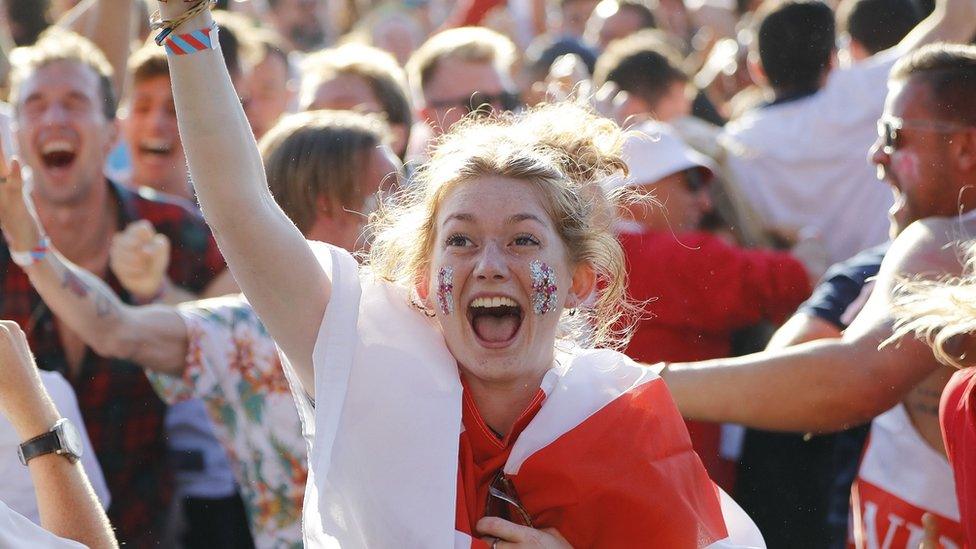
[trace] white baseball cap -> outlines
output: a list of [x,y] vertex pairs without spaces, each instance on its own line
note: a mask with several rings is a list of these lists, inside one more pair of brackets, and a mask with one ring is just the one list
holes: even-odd
[[647,121],[632,128],[632,134],[626,141],[623,147],[623,157],[629,168],[628,177],[617,176],[609,178],[603,182],[604,191],[608,191],[620,187],[632,187],[653,184],[670,175],[692,168],[702,168],[709,178],[716,172],[713,162],[684,143],[669,125],[655,121]]

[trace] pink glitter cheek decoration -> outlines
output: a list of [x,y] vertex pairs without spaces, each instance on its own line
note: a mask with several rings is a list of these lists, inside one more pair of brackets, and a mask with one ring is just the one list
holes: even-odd
[[894,166],[899,173],[896,175],[904,177],[909,177],[914,179],[918,177],[919,167],[918,157],[914,153],[906,152],[900,152],[897,157],[893,159]]
[[557,294],[558,290],[556,280],[556,275],[552,268],[545,263],[539,260],[533,260],[530,264],[530,272],[532,277],[533,289],[532,303],[534,312],[540,316],[556,309],[558,297]]
[[454,286],[453,279],[454,271],[453,267],[447,266],[440,269],[438,275],[438,285],[436,295],[437,302],[441,312],[445,315],[450,315],[454,310],[454,305],[453,294]]

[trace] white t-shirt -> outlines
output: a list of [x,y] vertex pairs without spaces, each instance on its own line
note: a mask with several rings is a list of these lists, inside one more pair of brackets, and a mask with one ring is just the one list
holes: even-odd
[[8,507],[4,502],[0,500],[0,548],[27,547],[34,549],[71,549],[84,548],[85,546],[77,542],[58,537],[37,525]]
[[[17,452],[18,445],[22,442],[11,424],[4,417],[0,416],[0,484],[0,499],[16,512],[37,524],[40,520],[35,492],[28,468],[20,463]],[[108,508],[110,501],[110,496],[100,467],[85,428],[73,389],[67,381],[57,372],[39,371],[41,380],[61,415],[71,421],[80,433],[84,449],[82,457],[80,461],[103,508]],[[0,528],[0,540],[5,533]]]
[[952,467],[944,456],[925,441],[914,425],[903,404],[899,404],[872,420],[868,441],[852,491],[852,532],[860,547],[918,547],[923,534],[922,517],[925,512],[935,514],[940,521],[939,535],[942,547],[956,547],[962,535]]
[[869,149],[877,137],[877,121],[882,113],[886,94],[888,73],[902,52],[895,49],[881,53],[848,69],[833,71],[824,87],[811,96],[757,109],[730,123],[719,139],[727,153],[723,164],[743,195],[761,217],[765,225],[799,229],[808,227],[816,230],[824,242],[831,264],[846,259],[862,250],[883,242],[889,237],[887,211],[893,203],[892,190],[877,178],[875,169],[868,160]]

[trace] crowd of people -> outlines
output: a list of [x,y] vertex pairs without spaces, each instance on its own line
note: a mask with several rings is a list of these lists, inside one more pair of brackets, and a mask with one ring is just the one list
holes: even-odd
[[485,549],[591,547],[976,548],[976,126],[976,0],[1,0],[0,7],[0,466],[0,547],[473,547]]

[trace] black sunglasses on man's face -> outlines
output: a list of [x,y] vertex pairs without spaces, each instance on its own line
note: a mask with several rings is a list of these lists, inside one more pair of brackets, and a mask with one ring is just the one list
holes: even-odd
[[948,122],[921,120],[905,120],[899,117],[885,116],[878,120],[878,133],[882,146],[882,151],[886,154],[890,155],[898,148],[901,130],[907,129],[940,133],[951,133],[975,128],[973,126]]

